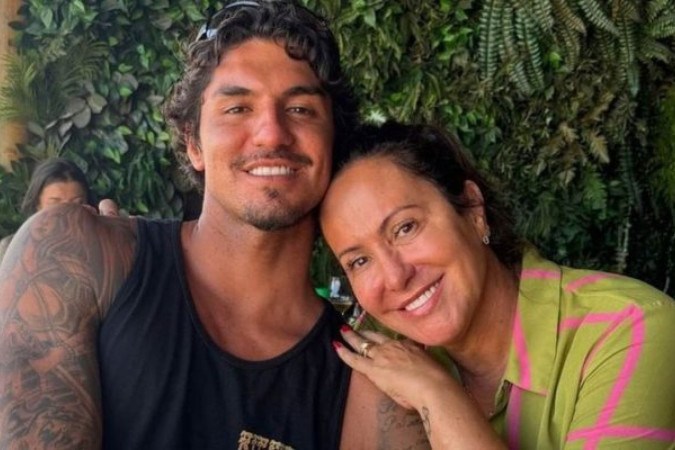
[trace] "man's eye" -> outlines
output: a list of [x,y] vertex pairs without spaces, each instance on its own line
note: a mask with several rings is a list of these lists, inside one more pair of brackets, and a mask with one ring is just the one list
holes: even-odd
[[288,108],[287,111],[294,114],[305,115],[313,115],[314,113],[312,109],[306,107],[300,106],[295,106]]
[[248,109],[246,107],[242,106],[233,106],[235,107],[230,107],[224,110],[225,113],[228,114],[239,114],[244,112]]

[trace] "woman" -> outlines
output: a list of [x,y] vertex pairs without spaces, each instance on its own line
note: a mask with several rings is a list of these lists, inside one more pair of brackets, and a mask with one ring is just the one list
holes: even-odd
[[346,327],[342,333],[353,350],[336,341],[336,351],[347,364],[364,374],[403,406],[416,409],[423,417],[433,448],[517,448],[528,449],[571,448],[674,448],[675,432],[675,301],[640,281],[621,276],[562,267],[544,259],[518,239],[490,184],[472,165],[456,141],[432,127],[389,124],[368,136],[336,175],[321,207],[321,223],[324,237],[341,264],[362,307],[378,321],[422,345],[443,347],[454,363],[452,375],[412,341],[395,341],[373,332],[356,333]]
[[[22,201],[21,210],[26,218],[45,207],[62,203],[72,203],[93,205],[93,199],[84,173],[72,162],[63,158],[51,158],[40,163],[34,170],[27,190]],[[1,262],[14,234],[7,236],[0,241],[0,262]]]

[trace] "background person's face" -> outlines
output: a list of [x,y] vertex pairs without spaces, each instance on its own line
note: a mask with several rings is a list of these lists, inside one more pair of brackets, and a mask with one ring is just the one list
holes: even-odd
[[321,210],[321,224],[325,239],[336,254],[350,281],[354,294],[365,309],[385,325],[419,342],[429,345],[453,345],[465,337],[481,301],[486,279],[486,256],[480,240],[482,235],[471,214],[460,215],[433,184],[402,169],[386,157],[374,157],[356,162],[338,175],[329,188]]
[[68,203],[85,204],[87,201],[86,189],[77,181],[56,181],[44,186],[40,194],[37,207],[37,211],[46,207],[63,203]]
[[204,92],[198,142],[188,142],[188,153],[195,168],[205,172],[205,209],[214,203],[230,217],[263,229],[278,229],[292,225],[305,216],[318,204],[329,181],[334,128],[330,98],[321,90],[319,81],[307,62],[291,59],[282,46],[268,40],[252,39],[227,51]]

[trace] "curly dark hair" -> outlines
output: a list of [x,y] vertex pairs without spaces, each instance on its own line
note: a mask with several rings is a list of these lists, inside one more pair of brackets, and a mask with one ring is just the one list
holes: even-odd
[[195,171],[187,157],[186,146],[188,136],[198,140],[202,95],[223,55],[228,49],[252,38],[268,39],[283,45],[290,58],[307,61],[320,81],[322,88],[331,96],[335,129],[335,138],[333,154],[334,162],[342,157],[338,153],[345,147],[342,143],[343,139],[350,134],[357,122],[358,106],[351,87],[343,75],[340,63],[337,42],[323,18],[292,0],[256,0],[246,1],[238,0],[228,4],[211,18],[198,34],[197,39],[186,48],[186,65],[181,79],[176,83],[170,96],[164,106],[164,115],[173,135],[174,150],[181,167],[195,187],[203,191],[204,175]]
[[458,139],[453,135],[438,127],[430,125],[407,125],[391,121],[380,126],[364,125],[356,132],[350,146],[351,150],[336,170],[337,174],[358,160],[376,157],[385,157],[415,176],[420,177],[434,184],[444,196],[460,213],[476,205],[469,200],[464,194],[465,181],[473,181],[482,191],[487,223],[490,227],[490,246],[500,261],[515,273],[521,261],[525,240],[515,232],[513,218],[492,182],[478,170]]

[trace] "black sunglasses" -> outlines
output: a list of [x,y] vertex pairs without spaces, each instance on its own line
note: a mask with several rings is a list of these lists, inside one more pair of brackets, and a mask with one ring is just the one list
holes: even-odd
[[[195,40],[195,41],[199,41],[211,39],[216,36],[219,29],[218,24],[224,15],[231,12],[232,9],[243,7],[261,7],[261,1],[249,0],[238,0],[225,6],[219,11],[212,15],[200,29]],[[216,24],[213,26],[210,24]]]

